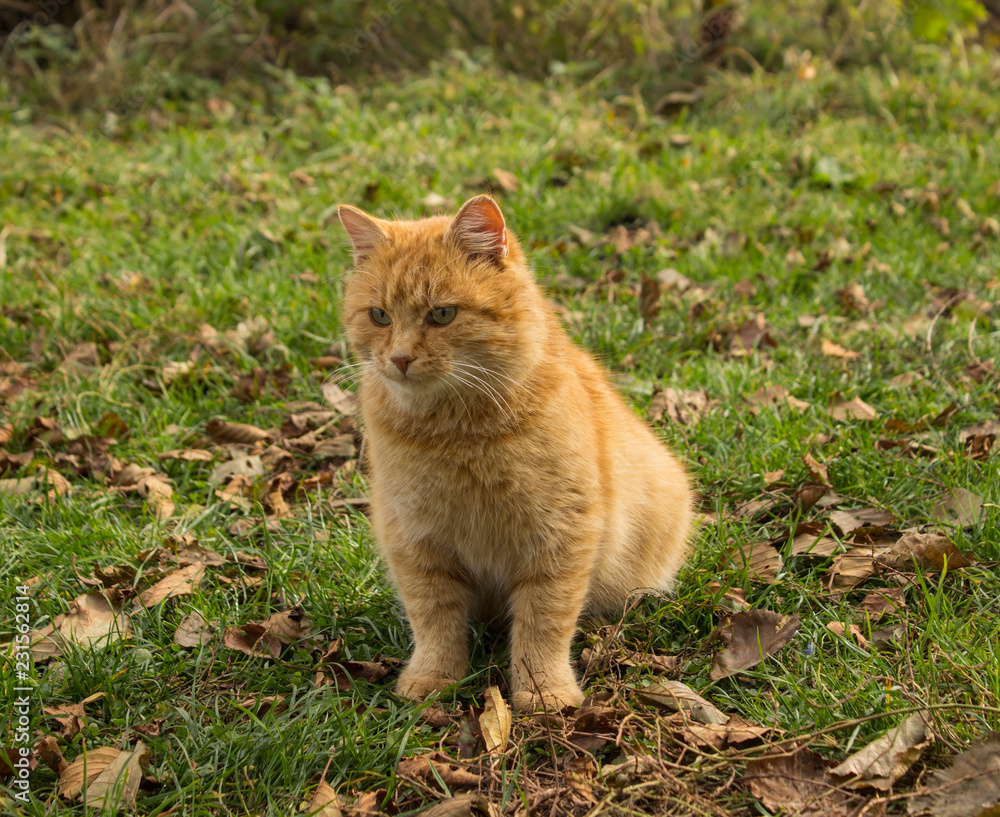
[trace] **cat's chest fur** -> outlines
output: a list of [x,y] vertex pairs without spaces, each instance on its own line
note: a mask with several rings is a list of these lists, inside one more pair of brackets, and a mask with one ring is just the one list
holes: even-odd
[[585,469],[567,468],[564,459],[580,457],[580,450],[550,432],[548,417],[529,422],[514,435],[443,435],[438,443],[429,447],[425,441],[409,441],[387,430],[373,431],[371,442],[372,489],[377,511],[376,528],[387,522],[404,526],[408,535],[428,546],[450,552],[465,571],[486,581],[508,583],[529,567],[534,572],[559,555],[552,551],[553,531],[587,524],[587,512],[597,493],[596,475]]

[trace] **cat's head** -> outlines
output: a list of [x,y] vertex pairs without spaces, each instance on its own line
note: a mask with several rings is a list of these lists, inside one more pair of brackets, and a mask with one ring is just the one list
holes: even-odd
[[343,312],[348,338],[363,370],[363,383],[378,383],[402,403],[423,404],[441,398],[460,400],[504,390],[540,357],[544,307],[525,260],[496,203],[486,195],[469,199],[454,217],[435,217],[412,221],[385,221],[343,204],[338,212],[354,246],[355,270],[345,285]]

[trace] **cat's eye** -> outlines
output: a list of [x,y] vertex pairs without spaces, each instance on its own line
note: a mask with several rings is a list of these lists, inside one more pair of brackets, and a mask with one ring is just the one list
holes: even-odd
[[453,306],[446,306],[433,308],[428,316],[431,323],[442,326],[450,323],[455,317],[457,313],[457,307]]
[[391,318],[385,310],[378,308],[372,308],[370,311],[370,315],[373,322],[377,325],[382,326],[388,326],[391,322]]

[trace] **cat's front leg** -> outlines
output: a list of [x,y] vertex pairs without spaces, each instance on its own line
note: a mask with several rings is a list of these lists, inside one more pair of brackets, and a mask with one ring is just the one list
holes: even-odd
[[571,576],[545,577],[535,576],[520,582],[514,587],[512,595],[513,626],[512,633],[512,705],[518,711],[534,711],[540,709],[558,710],[569,705],[579,705],[584,697],[570,663],[570,646],[584,602],[587,584],[585,577]]
[[393,576],[402,598],[415,640],[415,649],[396,686],[397,694],[413,700],[421,700],[462,679],[468,671],[468,622],[471,594],[468,583],[434,551],[426,547],[410,546],[405,554],[387,554]]

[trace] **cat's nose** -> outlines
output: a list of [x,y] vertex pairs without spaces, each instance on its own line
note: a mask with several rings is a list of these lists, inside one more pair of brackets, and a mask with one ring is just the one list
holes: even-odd
[[390,360],[395,364],[402,374],[406,374],[409,365],[414,359],[415,357],[405,352],[397,352],[390,355]]

